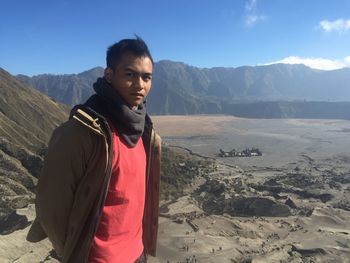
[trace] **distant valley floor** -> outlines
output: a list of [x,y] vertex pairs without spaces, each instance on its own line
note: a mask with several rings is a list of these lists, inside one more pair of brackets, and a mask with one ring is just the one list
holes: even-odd
[[162,137],[167,144],[179,146],[187,148],[198,154],[201,154],[208,157],[217,158],[220,149],[228,151],[233,149],[240,150],[253,147],[259,148],[264,155],[260,157],[244,158],[221,158],[220,160],[227,164],[250,168],[255,167],[271,167],[275,168],[287,166],[295,163],[306,158],[317,159],[329,158],[335,156],[350,155],[350,144],[349,140],[350,130],[350,121],[342,120],[321,120],[299,119],[255,119],[239,118],[231,116],[219,115],[194,115],[190,116],[154,116],[153,119],[157,131]]
[[[173,145],[173,148],[215,160],[218,169],[202,178],[196,178],[186,189],[184,196],[175,200],[164,201],[161,211],[158,256],[149,260],[153,262],[220,262],[349,262],[350,254],[350,162],[350,145],[349,141],[350,121],[335,120],[265,119],[246,119],[229,116],[157,116],[153,118],[156,128],[167,145]],[[219,150],[229,151],[235,149],[239,151],[251,147],[259,148],[264,155],[253,157],[218,157]]]

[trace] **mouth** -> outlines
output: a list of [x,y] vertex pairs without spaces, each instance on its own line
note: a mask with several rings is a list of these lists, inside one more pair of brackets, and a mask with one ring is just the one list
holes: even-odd
[[131,93],[131,96],[139,98],[143,98],[145,96],[141,93]]

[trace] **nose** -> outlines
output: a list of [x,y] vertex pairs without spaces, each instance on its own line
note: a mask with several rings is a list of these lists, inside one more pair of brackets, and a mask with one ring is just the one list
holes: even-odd
[[144,85],[144,82],[141,76],[136,76],[134,80],[134,85],[137,89],[138,90],[142,90]]

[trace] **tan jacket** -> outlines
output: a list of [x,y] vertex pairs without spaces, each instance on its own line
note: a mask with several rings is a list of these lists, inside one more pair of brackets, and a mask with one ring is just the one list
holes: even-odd
[[[91,242],[98,225],[107,191],[111,172],[111,165],[113,150],[110,127],[103,117],[88,108],[82,108],[76,110],[70,119],[55,130],[50,140],[47,154],[45,158],[44,165],[37,187],[36,206],[36,218],[27,236],[28,241],[37,242],[49,236],[55,250],[62,258],[62,263],[86,263]],[[146,196],[143,223],[143,239],[145,250],[147,254],[155,255],[158,225],[160,170],[160,160],[161,142],[160,138],[153,130],[152,123],[146,121],[143,137],[147,158]]]

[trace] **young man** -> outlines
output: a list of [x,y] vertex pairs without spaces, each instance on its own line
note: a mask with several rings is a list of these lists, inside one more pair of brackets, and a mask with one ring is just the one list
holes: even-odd
[[147,46],[142,39],[124,39],[108,48],[107,55],[107,65],[103,78],[99,78],[93,86],[96,93],[89,98],[85,104],[74,106],[70,119],[55,130],[50,141],[42,172],[37,186],[36,209],[37,216],[28,234],[28,241],[36,242],[48,237],[52,243],[55,250],[64,263],[121,263],[146,262],[146,254],[155,255],[158,223],[158,215],[160,172],[160,137],[154,133],[151,121],[145,110],[145,99],[151,88],[153,65],[153,61]]

